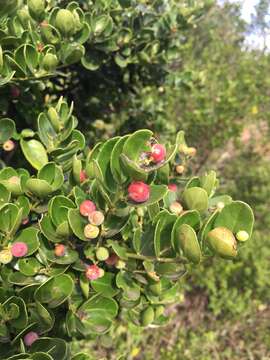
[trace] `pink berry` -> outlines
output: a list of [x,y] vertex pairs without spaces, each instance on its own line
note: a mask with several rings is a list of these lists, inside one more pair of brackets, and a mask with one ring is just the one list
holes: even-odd
[[87,216],[92,212],[96,210],[96,207],[94,203],[90,200],[84,200],[80,205],[80,214],[83,216]]
[[87,279],[91,280],[95,280],[103,276],[104,274],[104,270],[100,268],[96,265],[91,265],[87,267],[85,274],[87,278]]
[[28,217],[22,220],[22,225],[27,225],[29,222],[29,218]]
[[149,199],[150,195],[150,189],[149,185],[148,185],[143,182],[139,181],[135,181],[130,184],[128,188],[128,195],[130,199],[137,203],[141,203],[146,201]]
[[82,183],[87,179],[87,175],[85,171],[86,170],[81,170],[80,173],[80,182]]
[[89,222],[93,225],[100,226],[102,223],[103,225],[104,219],[104,214],[100,211],[94,211],[90,213],[88,217]]
[[60,257],[65,255],[66,249],[64,245],[62,244],[57,244],[55,247],[54,252],[57,257]]
[[24,336],[24,341],[25,345],[30,347],[39,337],[37,333],[33,331],[32,331],[28,333]]
[[14,257],[23,257],[27,254],[28,250],[28,247],[26,243],[22,242],[16,242],[18,243],[14,243],[11,247],[11,252]]
[[151,157],[153,161],[153,162],[158,163],[164,160],[166,156],[166,149],[164,145],[160,144],[155,144],[152,146]]
[[176,184],[172,183],[168,185],[169,190],[175,192],[177,192],[178,189]]

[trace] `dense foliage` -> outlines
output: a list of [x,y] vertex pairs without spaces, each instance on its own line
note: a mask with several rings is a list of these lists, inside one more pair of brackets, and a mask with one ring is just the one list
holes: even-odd
[[[0,182],[0,354],[2,359],[80,360],[89,358],[81,353],[72,357],[68,341],[108,333],[116,321],[143,327],[165,325],[169,320],[164,306],[176,302],[181,291],[180,279],[191,269],[216,255],[218,263],[223,259],[234,259],[252,233],[253,213],[248,205],[227,195],[215,194],[219,184],[214,171],[194,177],[186,175],[189,162],[198,150],[187,145],[181,127],[186,129],[194,142],[196,137],[205,137],[210,128],[216,130],[217,114],[224,114],[229,124],[235,115],[230,106],[239,100],[238,94],[248,88],[248,81],[238,90],[229,80],[223,89],[217,79],[223,81],[229,69],[225,66],[217,73],[217,64],[207,64],[207,71],[213,74],[214,92],[220,91],[218,106],[211,112],[211,100],[199,90],[208,86],[204,72],[196,72],[196,53],[191,62],[188,53],[194,45],[202,55],[200,60],[205,64],[208,55],[199,50],[202,18],[212,1],[195,1],[192,7],[185,2],[156,1],[152,4],[139,1],[110,1],[80,2],[14,0],[2,3],[0,13],[0,81],[1,88],[0,129],[1,161]],[[183,126],[175,122],[174,108],[177,104],[172,96],[178,89],[183,109]],[[222,143],[222,131],[207,144],[211,146]],[[226,132],[225,140],[242,127],[237,124]],[[202,106],[201,114],[193,110],[193,102]],[[215,44],[220,40],[215,38],[206,40]],[[246,79],[242,64],[239,73]],[[234,51],[235,47],[228,47],[228,54]],[[133,131],[142,127],[151,129]],[[206,115],[212,113],[207,122]],[[194,122],[194,133],[190,130]]]

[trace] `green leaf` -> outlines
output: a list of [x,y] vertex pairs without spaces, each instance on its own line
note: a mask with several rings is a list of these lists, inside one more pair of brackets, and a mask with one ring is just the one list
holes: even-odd
[[247,232],[251,236],[253,228],[254,222],[254,217],[253,212],[249,205],[241,201],[234,201],[224,207],[215,220],[214,227],[224,227],[230,229],[233,233],[237,233],[239,231],[243,230]]
[[92,287],[96,292],[101,294],[102,296],[110,298],[114,297],[119,291],[119,290],[115,288],[115,284],[114,283],[115,279],[115,275],[111,273],[107,272],[106,272],[103,277],[93,281],[91,281],[91,285]]
[[68,218],[69,224],[74,234],[81,240],[85,241],[89,241],[90,240],[86,238],[84,234],[84,228],[88,223],[86,219],[82,217],[78,209],[70,209],[68,212]]
[[21,139],[20,143],[24,155],[27,160],[34,168],[38,170],[42,168],[47,162],[48,164],[48,158],[47,153],[43,145],[38,141],[34,139],[27,141],[23,139]]
[[192,211],[187,211],[183,214],[177,218],[176,222],[174,224],[171,235],[171,244],[176,251],[179,247],[178,246],[178,237],[179,229],[181,225],[186,224],[193,228],[194,230],[198,231],[200,228],[200,221],[201,223],[199,211],[194,210],[190,210]]
[[22,209],[19,209],[16,205],[9,203],[7,203],[0,208],[0,231],[1,231],[12,236],[13,235],[15,234],[21,223],[22,219]]
[[6,141],[13,137],[13,136],[16,132],[16,129],[14,121],[8,118],[5,118],[0,120],[0,144],[2,144]]
[[84,329],[80,329],[86,337],[87,334],[96,333],[100,334],[109,330],[111,326],[113,320],[117,315],[118,311],[118,307],[117,302],[112,299],[106,298],[98,294],[97,294],[84,303],[78,310],[78,314],[83,314],[82,323]]
[[171,251],[171,233],[175,222],[177,218],[177,216],[173,214],[171,214],[166,210],[164,210],[159,213],[157,223],[155,229],[154,239],[154,243],[155,253],[157,257],[161,257],[161,253],[166,257],[172,256]]
[[64,275],[59,275],[51,278],[41,285],[35,292],[35,299],[41,303],[45,303],[50,308],[56,308],[64,302],[69,298],[72,292],[74,287],[74,283],[72,279],[69,275],[63,274]]
[[126,135],[124,136],[119,138],[115,145],[114,146],[111,153],[110,164],[111,172],[113,176],[115,181],[120,184],[124,183],[126,181],[126,177],[122,170],[120,160],[120,156],[123,150],[123,148],[129,136],[130,135]]
[[26,276],[33,276],[38,272],[41,267],[41,264],[34,258],[26,258],[22,259],[19,259],[18,263],[19,271]]
[[192,210],[196,210],[200,212],[203,212],[207,210],[208,206],[208,197],[207,192],[203,189],[199,187],[192,187],[184,190],[183,195],[183,201],[187,209]]
[[4,185],[0,183],[0,207],[4,204],[8,202],[9,202],[11,194]]
[[4,308],[8,308],[11,304],[16,304],[19,308],[19,315],[16,319],[12,319],[11,322],[12,326],[18,329],[21,329],[25,328],[28,322],[28,316],[26,307],[25,303],[21,298],[13,296],[14,297],[11,297],[3,304]]
[[176,239],[179,240],[175,242],[176,251],[180,254],[182,249],[184,256],[186,256],[188,260],[189,260],[195,264],[198,264],[201,260],[202,256],[200,246],[197,237],[196,233],[192,227],[190,225],[186,224],[181,224],[177,230]]
[[[54,338],[44,337],[38,339],[33,343],[29,349],[29,352],[33,354],[37,353],[41,350],[45,353],[49,353],[50,357],[54,360],[68,360],[69,355],[69,351],[67,343],[62,339]],[[39,360],[39,356],[37,359],[32,359],[35,360]]]
[[44,180],[31,178],[32,179],[28,179],[25,185],[27,190],[32,194],[40,198],[44,198],[54,192],[53,187]]
[[103,176],[103,181],[106,188],[113,192],[115,192],[117,187],[113,177],[112,174],[110,166],[111,158],[113,149],[115,145],[119,139],[119,137],[115,137],[105,142],[100,151],[98,155],[97,160],[98,163]]

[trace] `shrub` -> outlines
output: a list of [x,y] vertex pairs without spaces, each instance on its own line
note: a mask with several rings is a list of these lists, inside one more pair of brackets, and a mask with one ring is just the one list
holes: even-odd
[[[212,239],[209,248],[208,235],[214,228],[225,227],[238,248],[242,247],[242,242],[237,243],[234,237],[238,231],[246,231],[250,237],[253,225],[253,215],[249,206],[239,201],[233,201],[228,195],[214,196],[218,183],[214,171],[188,181],[175,171],[176,166],[189,160],[190,152],[182,132],[177,135],[175,144],[167,144],[159,161],[152,154],[158,143],[150,130],[143,130],[121,137],[115,137],[96,145],[92,150],[86,149],[84,135],[76,129],[77,120],[72,114],[72,108],[61,97],[57,104],[38,115],[38,132],[24,131],[17,133],[14,122],[9,119],[1,120],[0,125],[3,143],[12,138],[18,142],[23,154],[31,166],[37,171],[30,175],[28,169],[5,167],[0,171],[0,184],[1,196],[0,219],[1,242],[0,260],[1,287],[0,294],[2,319],[1,323],[0,352],[2,357],[12,359],[18,352],[22,358],[66,359],[70,357],[67,342],[73,338],[106,333],[118,316],[139,326],[164,325],[169,319],[159,310],[161,306],[175,301],[180,284],[179,280],[190,266],[198,264],[217,253],[221,257],[236,257],[236,248],[228,250],[227,246],[218,246],[219,239]],[[169,210],[173,202],[181,202],[183,211],[177,215]],[[170,191],[168,184],[176,184]],[[228,236],[223,232],[223,240]],[[82,180],[81,171],[85,174]]]

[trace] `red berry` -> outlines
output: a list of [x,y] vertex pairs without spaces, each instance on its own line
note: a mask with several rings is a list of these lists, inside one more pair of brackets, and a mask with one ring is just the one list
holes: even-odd
[[54,252],[56,256],[60,257],[65,255],[66,249],[64,245],[62,244],[57,244],[55,247]]
[[108,259],[105,260],[105,263],[108,265],[112,266],[116,265],[119,259],[119,257],[115,254],[111,254]]
[[23,257],[27,254],[28,250],[28,247],[26,243],[22,242],[16,242],[18,243],[14,243],[11,247],[11,252],[14,257]]
[[128,188],[128,195],[130,199],[137,203],[141,203],[146,201],[149,199],[150,195],[150,189],[149,185],[148,185],[143,182],[139,181],[135,181],[130,184]]
[[82,183],[87,179],[87,175],[85,171],[86,170],[81,170],[80,173],[80,182]]
[[175,192],[177,192],[177,188],[178,189],[176,184],[172,183],[168,185],[169,190]]
[[37,333],[33,331],[32,331],[28,333],[24,336],[24,341],[25,345],[30,347],[39,337]]
[[96,207],[94,203],[90,200],[84,200],[80,205],[80,214],[83,216],[87,216],[92,212],[96,210]]
[[85,274],[87,278],[87,279],[91,280],[95,280],[103,276],[104,274],[104,270],[100,268],[96,265],[91,265],[87,267]]
[[153,162],[158,163],[164,160],[166,156],[166,149],[164,145],[160,144],[155,144],[152,146],[151,157],[153,161]]

